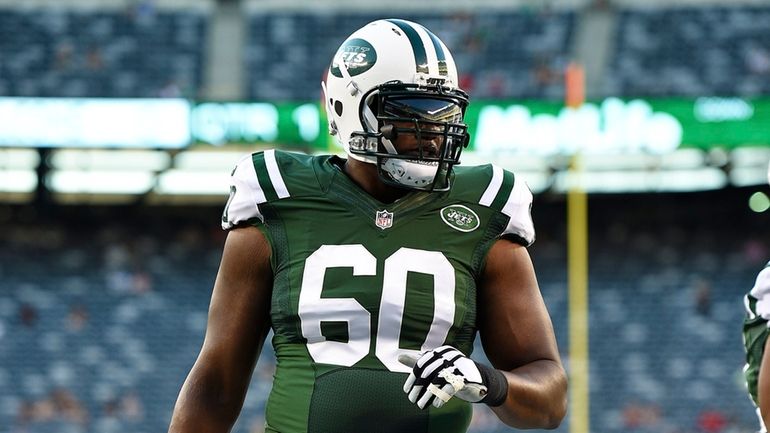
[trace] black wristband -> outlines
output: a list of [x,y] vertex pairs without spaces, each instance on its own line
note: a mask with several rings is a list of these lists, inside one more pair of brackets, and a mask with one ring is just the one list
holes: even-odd
[[480,372],[483,383],[487,388],[487,395],[480,401],[492,407],[496,407],[502,405],[505,401],[507,397],[508,387],[508,383],[504,374],[500,371],[496,369],[476,362],[476,365]]

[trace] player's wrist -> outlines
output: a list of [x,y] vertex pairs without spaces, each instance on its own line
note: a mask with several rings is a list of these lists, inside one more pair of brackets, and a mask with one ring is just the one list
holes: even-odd
[[508,390],[508,384],[507,379],[501,371],[489,366],[475,362],[476,365],[481,375],[483,383],[487,388],[487,394],[480,402],[484,403],[492,407],[496,407],[501,405],[506,401]]

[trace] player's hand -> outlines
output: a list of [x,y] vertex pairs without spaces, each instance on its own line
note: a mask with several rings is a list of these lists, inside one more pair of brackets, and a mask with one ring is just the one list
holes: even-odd
[[474,403],[482,401],[487,395],[488,389],[483,380],[479,365],[452,346],[442,346],[416,356],[403,354],[398,357],[399,362],[413,369],[404,385],[404,391],[412,403],[416,403],[419,408],[423,409],[431,404],[438,409],[454,396],[466,401]]

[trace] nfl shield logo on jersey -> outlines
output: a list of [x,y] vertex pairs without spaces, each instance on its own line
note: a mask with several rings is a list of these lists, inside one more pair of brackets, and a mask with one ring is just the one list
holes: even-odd
[[386,210],[377,211],[375,221],[376,225],[383,230],[391,227],[393,222],[393,218],[394,214]]

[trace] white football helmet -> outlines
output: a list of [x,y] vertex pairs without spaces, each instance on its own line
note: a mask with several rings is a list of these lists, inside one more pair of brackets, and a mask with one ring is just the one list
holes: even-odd
[[[449,50],[435,35],[419,24],[399,19],[386,19],[372,22],[350,35],[342,44],[333,58],[325,80],[322,84],[330,133],[335,136],[350,158],[377,165],[380,177],[385,183],[399,187],[428,191],[440,191],[449,189],[452,166],[458,164],[461,151],[468,143],[467,127],[463,122],[469,96],[458,87],[458,77],[455,63]],[[397,150],[393,143],[403,134],[414,136],[401,141],[408,143]]]

